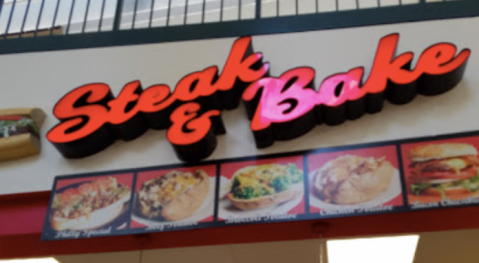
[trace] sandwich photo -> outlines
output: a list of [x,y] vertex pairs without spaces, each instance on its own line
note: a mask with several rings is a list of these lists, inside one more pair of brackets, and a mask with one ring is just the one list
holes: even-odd
[[156,221],[177,221],[182,220],[191,216],[202,206],[210,192],[210,180],[208,174],[202,169],[198,169],[193,172],[183,172],[174,170],[170,171],[163,175],[146,181],[142,184],[137,194],[137,198],[135,208],[136,214],[144,218]]
[[303,171],[299,169],[296,164],[267,164],[245,167],[236,171],[232,178],[232,184],[229,193],[227,193],[227,198],[237,209],[244,210],[252,210],[270,207],[296,199],[303,196],[304,192],[303,175]]
[[115,178],[111,177],[105,177],[92,181],[75,185],[55,194],[53,199],[50,220],[52,228],[57,231],[68,230],[87,230],[100,228],[116,219],[122,212],[125,204],[130,200],[131,189],[127,186],[119,184]]
[[479,163],[478,152],[476,148],[472,145],[464,143],[443,143],[441,144],[431,144],[419,146],[412,149],[408,152],[408,156],[411,162],[410,167],[411,170],[409,179],[410,185],[410,191],[415,195],[422,196],[420,195],[439,196],[446,198],[460,194],[471,194],[479,191],[479,177],[478,173]]
[[396,172],[396,170],[392,164],[384,158],[364,157],[353,155],[342,155],[328,162],[319,169],[313,172],[313,193],[319,198],[321,203],[326,203],[342,205],[360,204],[371,200],[377,197],[384,192],[390,187]]
[[0,161],[12,160],[33,155],[39,154],[41,150],[40,130],[47,115],[40,109],[36,108],[18,108],[16,109],[8,109],[0,110]]

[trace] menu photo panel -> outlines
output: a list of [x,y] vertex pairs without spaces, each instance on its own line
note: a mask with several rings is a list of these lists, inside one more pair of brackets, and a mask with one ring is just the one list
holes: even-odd
[[137,168],[129,170],[62,176],[57,177],[53,187],[42,235],[42,240],[61,240],[194,229],[258,223],[310,220],[413,211],[419,209],[432,209],[479,204],[479,132],[448,135],[318,149],[272,155],[219,160],[187,165],[183,164],[155,167]]
[[305,206],[304,161],[303,155],[294,155],[294,156],[222,163],[220,169],[220,184],[218,206],[218,220],[223,221],[227,224],[258,222],[265,222],[277,220],[291,220],[305,213]]
[[312,153],[307,155],[309,176],[309,212],[320,217],[328,217],[372,213],[378,213],[389,212],[402,209],[404,204],[402,192],[402,186],[396,145],[374,147],[357,149]]
[[432,140],[410,143],[405,143],[401,145],[401,151],[406,179],[407,197],[411,209],[419,209],[477,204],[479,204],[479,173],[478,175],[479,163],[478,153],[479,145],[479,136],[468,136],[464,137],[457,137],[448,139]]
[[137,231],[161,231],[177,229],[194,228],[202,223],[214,222],[216,178],[216,164],[190,167],[183,167],[164,169],[158,169],[147,171],[138,172],[134,196],[130,227],[133,232]]
[[131,206],[131,197],[134,173],[123,173],[121,174],[116,174],[84,177],[80,178],[72,178],[58,179],[55,186],[43,232],[43,239],[68,239],[87,238],[101,236],[107,236],[119,234],[124,234],[128,229],[129,214]]

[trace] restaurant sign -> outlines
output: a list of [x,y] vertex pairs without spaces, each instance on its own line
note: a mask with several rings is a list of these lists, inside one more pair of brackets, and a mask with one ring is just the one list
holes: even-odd
[[459,52],[453,44],[441,43],[430,46],[419,56],[416,65],[412,67],[413,53],[408,52],[395,56],[400,34],[390,34],[380,40],[369,78],[363,83],[364,67],[359,67],[327,77],[315,90],[315,71],[308,67],[294,68],[277,77],[269,76],[269,63],[264,63],[262,54],[253,52],[250,36],[236,40],[221,75],[215,66],[188,75],[180,80],[173,92],[167,85],[159,84],[143,89],[139,80],[127,83],[118,96],[114,97],[108,85],[99,83],[86,84],[68,93],[55,105],[54,114],[60,121],[46,136],[66,158],[76,158],[88,156],[107,148],[117,139],[133,140],[149,129],[167,129],[167,136],[179,158],[190,163],[62,176],[56,176],[42,235],[42,240],[56,240],[194,229],[258,223],[310,220],[466,206],[479,204],[479,132],[474,132],[336,147],[313,149],[305,151],[196,162],[209,156],[216,148],[216,135],[225,133],[220,111],[235,108],[243,100],[257,147],[269,147],[277,140],[289,140],[305,134],[318,124],[336,125],[382,109],[384,100],[397,104],[409,103],[418,94],[429,96],[441,94],[453,88],[461,81],[471,52],[468,48]]
[[270,64],[263,62],[263,54],[252,51],[252,37],[242,37],[235,41],[221,75],[216,65],[190,74],[180,80],[173,91],[167,85],[159,84],[143,89],[140,81],[136,80],[126,84],[118,96],[114,96],[107,84],[92,83],[76,88],[58,101],[52,113],[61,121],[47,133],[47,137],[65,158],[82,158],[102,151],[119,139],[127,141],[136,139],[150,129],[167,129],[167,137],[179,159],[188,162],[195,162],[206,158],[213,153],[217,145],[216,135],[227,133],[221,117],[221,111],[236,108],[242,99],[246,108],[247,116],[250,120],[256,146],[262,148],[270,146],[277,140],[288,140],[296,138],[308,132],[318,124],[336,125],[359,118],[367,113],[375,113],[381,111],[385,99],[395,104],[409,103],[418,94],[429,96],[441,94],[455,87],[462,79],[471,50],[467,49],[457,52],[455,45],[448,43],[433,44],[419,56],[416,66],[412,67],[413,53],[408,52],[395,56],[400,34],[390,34],[380,40],[370,75],[363,84],[364,67],[359,67],[327,77],[315,90],[315,70],[309,67],[300,67],[289,70],[278,77],[269,76]]

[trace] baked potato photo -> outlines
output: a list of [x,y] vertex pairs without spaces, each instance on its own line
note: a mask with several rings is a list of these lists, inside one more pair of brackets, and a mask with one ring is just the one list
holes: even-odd
[[[235,172],[229,184],[229,190],[224,199],[240,213],[248,211],[254,212],[263,209],[268,209],[273,210],[279,205],[295,200],[300,200],[304,193],[303,171],[298,168],[295,164],[264,164],[262,165],[244,167]],[[223,206],[223,212],[234,216],[234,211]],[[291,209],[298,203],[293,202]],[[286,213],[286,210],[281,213]]]
[[353,155],[344,155],[331,160],[319,169],[311,173],[312,195],[314,195],[311,201],[312,206],[324,209],[338,208],[342,206],[367,205],[373,206],[382,204],[394,198],[401,193],[400,180],[398,171],[386,158],[364,157]]
[[193,215],[204,203],[211,190],[209,175],[202,169],[198,169],[193,172],[184,172],[173,170],[161,176],[145,181],[137,193],[135,207],[135,214],[140,217],[151,221],[161,222],[174,221],[179,221],[187,218]]
[[[119,218],[122,214],[126,214],[125,204],[130,200],[131,189],[127,186],[118,183],[114,177],[105,177],[89,182],[71,185],[60,191],[54,194],[50,219],[51,226],[55,231],[72,230],[86,230],[97,229],[107,225]],[[123,223],[127,221],[126,217]]]

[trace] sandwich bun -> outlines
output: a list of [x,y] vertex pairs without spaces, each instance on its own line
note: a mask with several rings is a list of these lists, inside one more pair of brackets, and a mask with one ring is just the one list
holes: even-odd
[[410,150],[408,154],[409,159],[414,162],[423,162],[431,160],[451,158],[464,156],[469,155],[478,155],[477,149],[473,146],[469,144],[463,143],[444,143],[442,144],[431,144],[418,146]]

